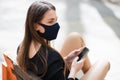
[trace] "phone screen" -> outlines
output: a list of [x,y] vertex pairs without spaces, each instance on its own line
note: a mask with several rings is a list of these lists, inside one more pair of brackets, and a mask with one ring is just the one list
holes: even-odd
[[78,61],[86,55],[89,51],[89,50],[86,46],[78,56],[79,57]]

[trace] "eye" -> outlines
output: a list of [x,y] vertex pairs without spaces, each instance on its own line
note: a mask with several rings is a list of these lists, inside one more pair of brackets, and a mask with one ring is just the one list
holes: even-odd
[[54,24],[57,20],[57,18],[52,18],[48,20],[48,24]]
[[50,21],[47,23],[53,23],[55,21]]

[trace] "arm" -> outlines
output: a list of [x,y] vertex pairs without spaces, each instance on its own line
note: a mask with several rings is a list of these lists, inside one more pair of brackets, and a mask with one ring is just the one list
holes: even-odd
[[[78,57],[77,57],[73,60],[73,64],[72,62],[70,73],[69,73],[67,78],[65,78],[64,71],[64,67],[59,68],[61,67],[57,66],[57,68],[53,68],[55,69],[53,70],[57,72],[52,72],[55,74],[49,79],[52,80],[66,80],[64,79],[71,80],[78,80],[75,78],[77,73],[78,73],[79,70],[80,72],[80,68],[81,70],[83,65],[84,59],[79,60],[81,61],[77,61],[78,59]],[[63,65],[58,62],[54,65],[59,65]],[[77,66],[76,67],[76,65],[77,65]]]
[[68,79],[69,74],[69,70],[66,74],[66,71],[64,74],[64,64],[63,60],[58,59],[56,60],[49,65],[49,69],[48,70],[45,78],[42,79],[49,80],[71,80],[72,77],[73,80],[74,80],[74,76],[73,79],[72,76],[69,78]]
[[77,61],[78,59],[78,57],[76,57],[73,61],[71,67],[70,73],[68,77],[69,78],[74,78],[75,79],[77,73],[82,69],[84,61],[84,59],[79,60],[81,61]]
[[[62,69],[56,73],[52,78],[49,79],[51,80],[65,80],[64,70]],[[74,78],[70,77],[70,78],[65,79],[67,80],[76,80]]]

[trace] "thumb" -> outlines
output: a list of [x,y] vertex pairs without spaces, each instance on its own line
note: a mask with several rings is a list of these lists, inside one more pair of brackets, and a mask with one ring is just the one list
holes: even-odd
[[79,57],[77,57],[79,56],[75,57],[74,61],[77,61]]
[[85,61],[85,58],[82,58],[82,59],[78,61],[80,63]]

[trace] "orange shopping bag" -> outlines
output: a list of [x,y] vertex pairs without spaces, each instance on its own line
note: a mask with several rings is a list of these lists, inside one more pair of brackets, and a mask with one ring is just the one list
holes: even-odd
[[13,63],[11,59],[5,55],[4,54],[4,58],[6,62],[6,67],[3,63],[2,66],[2,80],[17,80],[17,79],[14,73],[13,72]]
[[32,76],[28,74],[24,71],[16,64],[10,59],[7,55],[3,54],[6,64],[6,67],[3,63],[2,66],[2,80],[37,80],[32,77]]

